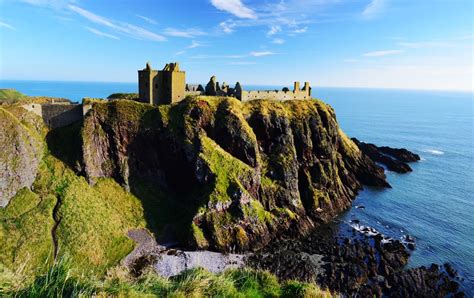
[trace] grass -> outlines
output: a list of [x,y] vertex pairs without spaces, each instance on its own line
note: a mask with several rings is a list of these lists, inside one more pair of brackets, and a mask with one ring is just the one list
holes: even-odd
[[13,89],[0,89],[0,104],[12,104],[20,101],[23,99],[27,98],[25,95]]
[[186,271],[177,276],[168,279],[160,277],[155,274],[148,272],[138,278],[133,278],[123,267],[117,267],[110,271],[106,277],[101,279],[88,279],[74,271],[66,257],[55,263],[46,273],[38,277],[32,283],[25,287],[18,287],[8,283],[0,283],[0,296],[5,297],[257,297],[336,297],[329,292],[322,290],[313,284],[294,281],[279,282],[275,276],[265,271],[246,269],[236,269],[228,270],[220,274],[214,274],[199,268]]
[[139,98],[139,94],[137,93],[113,93],[106,98],[109,99],[121,99],[134,100]]

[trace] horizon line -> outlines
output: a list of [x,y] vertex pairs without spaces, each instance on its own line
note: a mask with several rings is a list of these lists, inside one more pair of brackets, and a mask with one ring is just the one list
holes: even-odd
[[[381,87],[361,86],[351,86],[329,85],[321,85],[316,88],[328,88],[347,89],[366,89],[381,90],[420,91],[432,91],[449,92],[453,92],[474,93],[474,86],[470,89],[440,89],[414,88],[392,87],[387,87],[379,86]],[[14,79],[0,79],[0,82],[5,82],[9,81],[16,82],[45,82],[68,83],[82,83],[111,84],[137,84],[138,87],[138,81],[133,82],[129,81],[92,81],[70,80],[50,80]],[[275,86],[283,87],[287,87],[290,85],[276,84],[251,84],[241,83],[242,86],[260,86],[277,87]],[[316,89],[313,85],[310,84],[311,88]],[[11,89],[9,88],[0,88],[1,89]],[[188,83],[191,84],[196,84],[194,83]]]

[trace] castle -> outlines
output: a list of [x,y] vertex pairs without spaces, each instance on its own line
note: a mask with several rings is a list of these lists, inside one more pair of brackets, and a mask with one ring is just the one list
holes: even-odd
[[153,70],[148,62],[144,69],[138,71],[139,91],[139,101],[151,104],[168,104],[181,101],[188,95],[228,96],[244,101],[259,99],[282,100],[300,100],[311,99],[311,88],[309,82],[305,82],[303,88],[300,88],[300,83],[295,81],[293,91],[290,91],[287,87],[280,90],[250,91],[245,91],[238,81],[233,89],[225,83],[221,85],[217,81],[215,76],[212,76],[205,88],[201,85],[196,85],[186,84],[185,72],[180,70],[178,63],[168,63],[162,71]]

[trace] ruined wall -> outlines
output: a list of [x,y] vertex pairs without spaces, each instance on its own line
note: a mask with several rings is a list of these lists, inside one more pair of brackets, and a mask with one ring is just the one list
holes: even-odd
[[22,107],[30,112],[31,112],[41,117],[42,117],[42,105],[40,104],[35,103],[31,104],[27,104],[22,106]]
[[45,123],[48,127],[52,129],[65,126],[81,120],[83,119],[83,106],[80,104],[43,104],[42,107],[42,117]]
[[156,78],[155,84],[156,88],[153,89],[153,93],[157,95],[157,99],[153,104],[168,104],[181,101],[185,98],[185,89],[186,85],[185,80],[185,72],[181,71],[158,71]]
[[297,99],[295,100],[311,99],[310,95],[305,93],[299,92],[296,93],[292,91],[242,91],[242,101],[245,101],[259,99],[284,100],[292,100]]
[[205,92],[201,91],[185,91],[185,96],[194,96],[205,95]]
[[153,104],[157,96],[156,91],[157,87],[153,86],[157,84],[156,79],[157,71],[151,70],[143,69],[145,70],[138,71],[139,81],[139,97],[138,101],[145,103]]

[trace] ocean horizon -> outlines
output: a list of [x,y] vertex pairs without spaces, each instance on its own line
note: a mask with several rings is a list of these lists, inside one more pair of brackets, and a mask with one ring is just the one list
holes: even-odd
[[[92,81],[67,81],[45,80],[0,80],[0,89],[14,89],[30,96],[46,96],[66,98],[79,103],[84,97],[97,98],[105,98],[113,93],[138,93],[138,81],[134,82],[114,82]],[[311,86],[313,94],[319,89],[379,90],[407,92],[429,92],[458,94],[474,94],[473,90],[420,89],[388,88],[355,87],[347,86]],[[292,84],[282,85],[243,84],[244,90],[280,90],[285,87],[292,90],[293,86]],[[206,83],[191,83],[194,84],[202,84],[204,87]],[[66,87],[73,87],[68,91]],[[58,85],[62,88],[57,89]]]
[[[471,247],[474,236],[474,194],[473,92],[353,88],[318,87],[313,85],[313,97],[319,98],[333,107],[340,125],[347,135],[366,142],[411,150],[421,156],[422,161],[411,164],[413,172],[402,175],[387,171],[388,181],[394,188],[383,190],[365,188],[353,203],[365,208],[352,208],[339,217],[341,233],[354,227],[354,220],[359,221],[358,228],[364,226],[371,227],[391,238],[402,239],[408,235],[416,239],[416,247],[409,261],[408,267],[428,266],[432,263],[451,263],[460,273],[464,279],[463,288],[468,296],[474,294],[474,252]],[[12,88],[31,96],[47,96],[62,97],[77,101],[84,97],[95,97],[104,98],[115,92],[136,92],[137,83],[64,82],[44,81],[0,81],[0,88]],[[248,85],[243,88],[259,90],[270,87]]]

